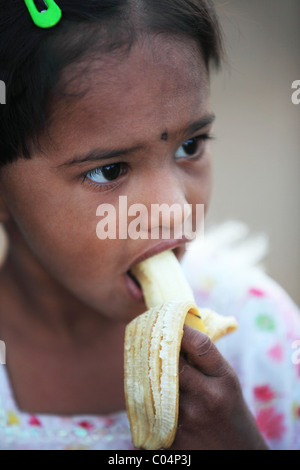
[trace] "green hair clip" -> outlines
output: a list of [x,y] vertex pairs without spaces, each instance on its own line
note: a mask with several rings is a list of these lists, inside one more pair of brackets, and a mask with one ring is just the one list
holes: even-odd
[[50,28],[56,25],[60,21],[62,14],[61,10],[58,6],[54,0],[43,0],[47,8],[47,9],[40,12],[35,5],[34,0],[24,0],[33,21],[35,25],[41,28]]

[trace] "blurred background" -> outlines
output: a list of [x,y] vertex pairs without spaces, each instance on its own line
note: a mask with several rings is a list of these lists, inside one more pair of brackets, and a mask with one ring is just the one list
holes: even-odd
[[215,174],[214,195],[205,228],[230,220],[237,220],[247,224],[251,234],[265,233],[269,239],[269,251],[264,263],[268,273],[285,288],[299,306],[300,304],[300,220],[299,214],[300,188],[300,105],[291,104],[292,83],[300,78],[300,0],[215,0],[224,31],[227,54],[227,61],[220,74],[213,76],[212,89],[212,101],[217,120],[214,130],[216,140],[213,144]]

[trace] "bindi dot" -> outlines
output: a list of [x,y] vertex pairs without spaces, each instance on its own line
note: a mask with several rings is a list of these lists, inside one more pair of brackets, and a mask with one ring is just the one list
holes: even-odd
[[168,134],[169,133],[166,132],[162,133],[161,138],[161,140],[166,141],[168,140]]

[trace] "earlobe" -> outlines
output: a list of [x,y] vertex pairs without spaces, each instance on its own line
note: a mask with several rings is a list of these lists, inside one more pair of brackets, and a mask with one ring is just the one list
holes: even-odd
[[0,223],[0,268],[4,263],[7,256],[9,244],[7,235],[5,230],[3,226]]

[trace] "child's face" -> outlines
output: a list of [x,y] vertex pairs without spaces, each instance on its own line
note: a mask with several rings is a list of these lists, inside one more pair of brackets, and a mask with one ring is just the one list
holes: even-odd
[[[74,296],[103,315],[127,321],[145,310],[144,304],[134,299],[128,290],[126,273],[136,258],[162,242],[158,240],[99,240],[96,235],[96,226],[100,219],[95,215],[99,204],[117,205],[120,196],[128,196],[128,205],[142,203],[150,210],[151,204],[208,204],[211,186],[211,162],[204,138],[192,141],[181,147],[187,140],[210,134],[213,117],[209,103],[209,88],[206,67],[196,47],[190,40],[175,41],[161,37],[133,47],[129,57],[106,56],[89,67],[65,72],[65,78],[73,78],[68,84],[69,92],[86,91],[81,97],[73,98],[59,97],[52,102],[52,117],[50,126],[41,141],[45,156],[35,152],[31,160],[20,159],[2,169],[1,192],[15,229],[22,235],[22,250],[26,250],[31,265],[36,265],[50,282],[57,281]],[[116,150],[118,155],[112,158],[96,159]],[[91,170],[114,164],[103,173]],[[184,254],[184,244],[175,251],[179,258]],[[82,159],[89,155],[93,158],[76,164],[74,159]]]

